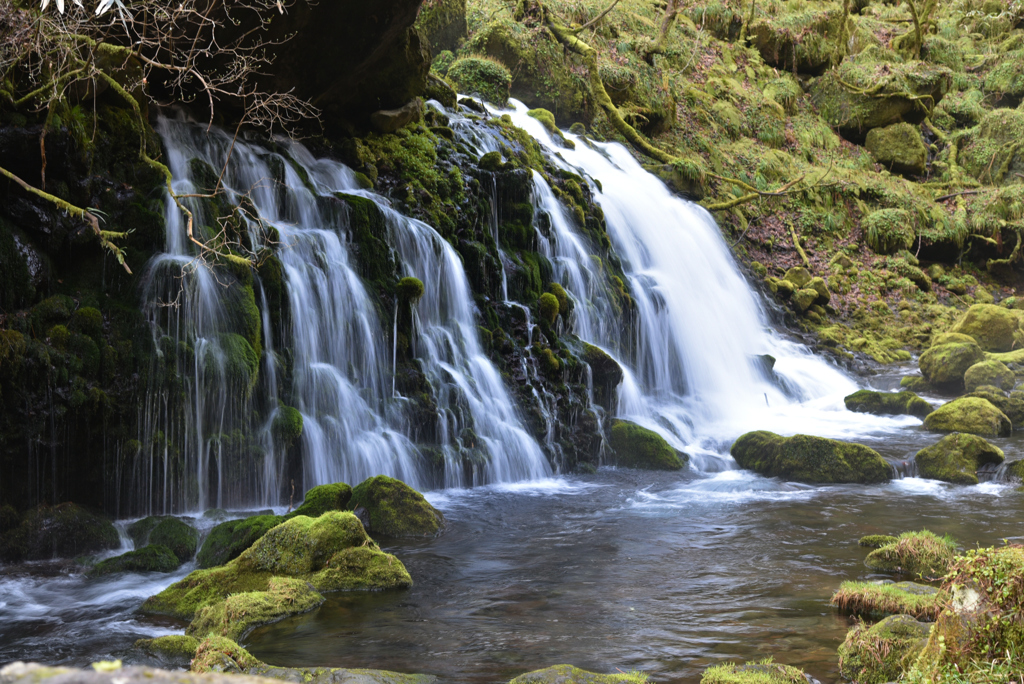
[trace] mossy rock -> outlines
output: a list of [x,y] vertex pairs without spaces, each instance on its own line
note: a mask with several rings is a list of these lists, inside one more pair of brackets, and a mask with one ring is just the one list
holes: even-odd
[[348,505],[351,510],[360,507],[365,508],[370,523],[369,530],[372,534],[390,537],[434,537],[443,532],[446,523],[443,514],[426,501],[423,495],[399,480],[381,475],[366,480],[354,488]]
[[128,536],[132,541],[135,548],[139,549],[146,545],[149,541],[149,536],[152,531],[165,516],[149,516],[131,523],[126,530]]
[[26,514],[19,525],[5,533],[0,541],[0,558],[11,561],[22,560],[47,560],[53,558],[72,558],[118,548],[120,544],[120,536],[112,523],[105,518],[90,512],[73,503],[68,502],[52,506],[40,506]]
[[794,667],[774,662],[770,658],[761,662],[740,664],[729,663],[708,668],[702,675],[701,684],[809,684],[810,678],[802,671]]
[[871,552],[864,561],[867,567],[874,571],[915,576],[930,580],[940,578],[946,573],[956,554],[957,546],[955,541],[948,536],[940,537],[927,530],[900,534],[896,541]]
[[842,583],[831,599],[831,604],[837,607],[842,613],[876,619],[890,615],[905,614],[912,616],[919,620],[934,621],[944,606],[945,595],[938,587],[906,581],[900,582],[887,581],[871,582],[847,581]]
[[818,298],[818,292],[810,288],[803,288],[795,291],[791,296],[791,301],[795,310],[799,313],[804,313],[813,305]]
[[200,641],[191,636],[183,635],[171,635],[150,639],[139,639],[134,644],[134,648],[155,656],[160,660],[178,666],[188,668],[200,645]]
[[689,457],[685,454],[676,450],[658,433],[628,421],[614,420],[609,435],[609,445],[614,453],[614,464],[624,467],[651,470],[678,470],[688,463]]
[[311,488],[305,495],[303,503],[292,513],[287,516],[288,518],[297,516],[318,517],[326,512],[346,510],[352,497],[352,489],[347,483],[335,483],[333,484],[321,485]]
[[584,343],[582,360],[590,366],[594,384],[614,388],[621,382],[624,376],[620,364],[603,350],[596,346]]
[[472,56],[462,58],[455,61],[448,70],[447,78],[459,92],[479,96],[497,106],[503,106],[507,103],[512,79],[509,70],[502,64],[493,58],[477,57]]
[[732,445],[731,454],[742,468],[752,470],[767,477],[778,477],[786,480],[809,483],[877,483],[890,481],[892,474],[892,468],[881,455],[866,446],[813,436],[799,435],[787,438],[767,431],[755,431],[742,436]]
[[223,565],[236,558],[243,552],[250,547],[268,531],[285,521],[284,517],[272,515],[260,515],[238,520],[227,521],[214,527],[207,536],[197,556],[197,566],[202,569]]
[[1012,109],[1000,108],[985,114],[980,123],[965,134],[960,144],[960,152],[957,159],[959,164],[969,173],[981,182],[991,184],[1010,184],[1019,182],[1019,174],[1024,173],[1024,147],[1019,143],[1024,137],[1024,109]]
[[1019,329],[1019,317],[1010,310],[993,304],[975,304],[969,308],[957,322],[950,328],[949,332],[967,335],[973,338],[984,351],[993,352],[1009,352],[1014,348],[1015,336]]
[[840,36],[845,14],[841,2],[805,2],[792,0],[784,5],[782,10],[769,16],[755,19],[748,29],[751,41],[766,62],[784,71],[817,75],[843,58]]
[[964,396],[983,399],[989,402],[1010,419],[1012,425],[1017,429],[1024,425],[1024,391],[1018,390],[1010,392],[1008,396],[997,388],[983,386]]
[[511,680],[508,684],[643,684],[645,677],[629,673],[601,674],[585,671],[570,665],[556,665],[547,668],[526,673],[518,676]]
[[436,0],[432,2],[423,4],[419,12],[414,26],[423,36],[429,44],[433,54],[448,50],[456,50],[466,38],[468,34],[468,30],[466,14],[466,0]]
[[425,292],[425,288],[423,282],[417,278],[411,276],[400,279],[396,287],[396,291],[400,299],[405,302],[413,303],[419,300]]
[[565,137],[556,125],[554,114],[547,109],[539,108],[528,110],[528,115],[542,123],[555,142],[568,149],[575,149],[575,143]]
[[867,133],[865,146],[875,161],[892,172],[919,176],[925,173],[928,154],[918,127],[902,122],[882,128],[873,129]]
[[211,636],[201,641],[197,647],[195,657],[191,665],[191,671],[197,673],[217,672],[230,673],[247,673],[263,664],[246,650],[233,641],[225,637]]
[[998,361],[991,360],[980,362],[972,366],[964,374],[964,385],[967,392],[973,392],[984,386],[992,386],[1004,391],[1012,390],[1016,383],[1016,375],[1006,365]]
[[319,592],[408,588],[412,581],[403,565],[392,555],[381,552],[353,513],[332,511],[317,518],[297,516],[271,529],[237,558],[222,566],[194,571],[185,578],[145,601],[140,610],[148,615],[167,615],[190,621],[203,608],[219,602],[231,595],[246,592],[267,592],[272,577],[292,577],[303,580]]
[[988,436],[1008,436],[1012,430],[1012,423],[1008,417],[989,401],[976,397],[961,397],[940,407],[925,418],[924,425],[927,429],[938,431],[959,432]]
[[926,381],[935,386],[953,389],[958,389],[962,387],[965,373],[969,368],[985,359],[984,352],[973,340],[969,342],[949,342],[932,346],[919,357],[919,366]]
[[838,649],[840,674],[846,679],[863,684],[881,684],[899,680],[910,667],[916,657],[925,647],[931,626],[908,615],[892,615],[871,627],[861,621],[849,631],[844,642]]
[[177,518],[170,517],[160,520],[153,528],[148,537],[149,543],[163,546],[171,550],[177,558],[180,564],[185,563],[192,560],[196,553],[199,537],[198,531]]
[[820,277],[814,277],[807,283],[807,289],[812,289],[817,293],[817,297],[814,303],[821,306],[828,304],[831,299],[831,293],[828,288],[826,281]]
[[792,284],[798,289],[808,287],[814,277],[809,270],[803,267],[798,267],[789,268],[784,275],[782,279]]
[[945,437],[937,443],[918,452],[914,458],[921,477],[959,484],[978,484],[977,469],[986,464],[1001,464],[1004,459],[1003,451],[980,437],[970,434],[954,433]]
[[106,575],[118,572],[157,572],[168,573],[174,571],[182,564],[172,550],[165,546],[156,544],[151,544],[142,548],[102,561],[92,568],[89,573],[92,576]]
[[926,401],[913,392],[907,391],[893,392],[881,392],[869,390],[860,390],[844,398],[845,407],[850,411],[868,413],[879,415],[912,415],[923,418],[933,411],[932,406]]
[[916,236],[910,215],[906,210],[897,208],[875,210],[864,217],[862,224],[867,244],[875,252],[879,254],[891,254],[910,247],[913,243]]
[[858,545],[862,547],[877,548],[884,546],[897,541],[896,537],[889,535],[883,535],[877,534],[875,535],[866,535],[858,540]]
[[271,425],[272,434],[276,442],[286,448],[290,447],[301,437],[304,425],[302,414],[296,409],[290,406],[280,405]]
[[983,91],[1001,101],[1006,96],[1019,102],[1024,98],[1024,48],[1001,54],[986,76],[983,85]]
[[278,621],[289,616],[311,611],[320,606],[325,600],[323,596],[312,588],[306,580],[283,577],[273,577],[268,582],[267,590],[232,594],[223,600],[204,607],[198,611],[186,630],[186,635],[201,639],[211,636],[220,636],[235,640],[239,640],[255,627]]

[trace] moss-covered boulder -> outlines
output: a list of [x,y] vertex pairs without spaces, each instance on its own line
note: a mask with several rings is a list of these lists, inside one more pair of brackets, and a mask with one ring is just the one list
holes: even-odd
[[912,415],[923,418],[933,411],[932,406],[926,401],[913,392],[908,391],[892,392],[881,392],[870,390],[860,390],[844,398],[845,407],[850,411],[868,413],[879,415]]
[[891,254],[910,247],[916,236],[910,215],[905,209],[895,208],[886,208],[870,212],[863,218],[862,225],[868,246],[875,252],[879,254]]
[[798,313],[802,313],[808,310],[814,304],[818,297],[818,292],[810,288],[803,288],[795,291],[791,296],[791,300],[793,307]]
[[159,521],[149,534],[148,540],[150,544],[163,546],[171,550],[181,564],[192,560],[196,553],[199,537],[198,531],[186,523],[176,518],[169,517]]
[[198,611],[186,630],[186,635],[201,639],[213,635],[239,640],[256,626],[272,623],[292,615],[308,612],[320,606],[325,600],[321,594],[313,589],[306,580],[286,577],[273,577],[268,582],[267,590],[232,594],[225,599],[204,607]]
[[345,482],[315,486],[306,492],[303,503],[292,513],[286,517],[293,517],[298,516],[317,517],[327,512],[346,510],[352,497],[352,488]]
[[238,520],[227,521],[214,527],[207,536],[197,556],[197,564],[199,568],[208,568],[223,565],[236,558],[244,551],[250,547],[269,530],[284,522],[284,517],[272,515],[260,515]]
[[838,649],[840,673],[845,679],[863,684],[882,684],[900,679],[926,645],[931,626],[908,615],[893,615],[872,626],[859,622],[848,633],[843,643]]
[[983,386],[964,396],[983,399],[989,402],[1009,418],[1015,429],[1024,425],[1024,391],[1016,390],[1007,394],[992,386]]
[[468,33],[466,14],[466,0],[434,0],[433,2],[423,3],[416,20],[415,28],[420,31],[431,47],[433,54],[437,54],[445,50],[456,50],[466,38]]
[[940,537],[927,530],[917,532],[909,532],[901,534],[896,541],[871,552],[865,560],[866,565],[874,571],[915,576],[927,579],[938,579],[946,573],[956,554],[957,546],[956,542],[948,536]]
[[993,304],[975,304],[969,308],[948,331],[971,336],[984,351],[995,352],[1008,352],[1014,348],[1015,336],[1019,329],[1019,317],[1010,310]]
[[959,484],[978,484],[977,469],[985,464],[1000,464],[1005,460],[1002,450],[978,436],[971,434],[954,433],[945,437],[937,443],[918,452],[915,457],[918,473],[921,477]]
[[544,669],[530,672],[520,675],[511,680],[509,684],[643,684],[645,677],[627,673],[601,674],[585,671],[570,665],[556,665]]
[[142,548],[102,561],[92,568],[89,574],[95,576],[110,574],[118,572],[172,572],[180,566],[181,562],[170,548],[162,545],[151,544]]
[[991,386],[1006,391],[1012,390],[1016,383],[1016,377],[1013,371],[1000,361],[988,360],[973,365],[964,374],[964,385],[967,392],[973,392],[984,386]]
[[742,468],[752,470],[767,477],[779,477],[787,480],[809,483],[876,483],[889,481],[892,476],[892,468],[878,452],[862,445],[814,436],[798,435],[788,438],[766,431],[755,431],[742,436],[732,445],[731,454]]
[[53,506],[40,506],[26,514],[19,525],[5,532],[0,540],[0,560],[44,560],[54,558],[69,558],[119,548],[121,539],[115,527],[110,521],[75,504],[69,502]]
[[926,381],[935,386],[952,389],[960,389],[963,385],[964,374],[970,367],[984,360],[984,353],[978,345],[973,342],[950,342],[934,345],[924,352],[919,359],[919,365],[922,375]]
[[942,608],[944,596],[938,587],[906,581],[896,583],[887,580],[882,582],[870,582],[848,581],[842,583],[831,599],[831,604],[837,607],[843,613],[877,619],[890,615],[906,614],[921,620],[934,621]]
[[761,662],[739,664],[729,663],[708,668],[702,675],[701,684],[807,684],[811,681],[804,672],[794,667],[775,662],[769,658]]
[[865,143],[866,148],[877,163],[895,173],[917,175],[923,175],[926,169],[927,153],[919,128],[910,124],[901,122],[882,128],[875,128],[868,132]]
[[461,93],[479,96],[498,106],[504,106],[508,100],[511,83],[511,75],[505,65],[492,58],[476,57],[465,57],[455,61],[448,70],[447,77],[456,89]]
[[140,549],[149,542],[149,536],[155,526],[166,516],[149,516],[140,519],[127,526],[126,532],[136,549]]
[[897,537],[889,535],[875,534],[870,535],[865,535],[858,540],[858,545],[862,547],[873,548],[878,548],[889,544],[893,542],[897,541]]
[[748,27],[751,41],[766,62],[784,71],[818,74],[843,58],[842,50],[839,45],[841,28],[846,16],[841,2],[806,2],[798,0],[787,2],[784,10],[757,19]]
[[292,577],[306,581],[318,592],[349,590],[374,590],[410,587],[412,581],[401,562],[389,554],[383,553],[367,535],[358,519],[350,512],[328,512],[318,518],[298,516],[271,529],[237,558],[223,566],[195,571],[158,594],[146,600],[141,609],[144,614],[167,615],[190,621],[201,608],[215,604],[237,592],[268,592],[270,579],[274,577]]
[[678,470],[688,463],[688,456],[676,450],[658,433],[628,421],[616,420],[612,424],[609,434],[609,445],[613,453],[614,464],[623,467],[651,470]]
[[183,635],[172,635],[150,639],[139,639],[134,644],[134,648],[140,650],[164,663],[179,667],[188,668],[198,649],[200,641],[191,636]]
[[1008,417],[989,401],[976,397],[961,397],[940,407],[925,418],[924,426],[930,430],[952,432],[961,432],[986,436],[1008,436],[1012,430],[1012,423]]
[[796,289],[807,288],[814,277],[809,270],[798,265],[787,270],[782,279],[793,284]]
[[435,508],[418,492],[399,480],[382,475],[365,480],[354,488],[349,503],[349,509],[364,508],[370,524],[368,529],[374,536],[403,537],[434,537],[444,531],[445,521],[443,514]]
[[982,182],[992,184],[1007,184],[1019,182],[1019,174],[1024,173],[1024,148],[1018,144],[1024,135],[1024,109],[999,108],[985,114],[978,126],[966,132],[961,143],[958,163],[969,173]]

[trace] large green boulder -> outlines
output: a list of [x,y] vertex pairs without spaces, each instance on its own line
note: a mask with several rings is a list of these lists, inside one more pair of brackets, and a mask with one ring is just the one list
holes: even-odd
[[149,535],[148,540],[150,544],[163,546],[171,550],[177,558],[180,564],[192,560],[196,553],[199,537],[198,531],[177,518],[168,517],[158,522]]
[[236,558],[244,551],[250,547],[269,530],[284,522],[285,517],[272,515],[260,515],[238,520],[227,521],[214,527],[207,536],[197,556],[197,564],[199,568],[208,568],[223,565]]
[[255,627],[278,621],[289,616],[310,611],[320,606],[326,599],[305,580],[285,577],[274,577],[269,580],[266,591],[243,592],[230,595],[225,599],[199,609],[186,631],[187,635],[199,639],[211,636],[220,636],[235,640],[239,640]]
[[748,31],[751,41],[766,62],[784,71],[803,73],[818,74],[843,58],[843,53],[839,38],[845,15],[842,4],[838,2],[786,2],[782,11],[757,18],[749,27]]
[[988,401],[1010,419],[1011,425],[1016,426],[1024,426],[1024,391],[1015,390],[1007,394],[992,386],[983,386],[964,396],[980,398]]
[[1008,352],[1014,348],[1015,336],[1019,329],[1019,317],[1010,310],[993,304],[975,304],[968,309],[950,329],[949,332],[964,334],[973,338],[984,351],[997,352]]
[[614,464],[623,467],[651,470],[678,470],[688,463],[688,456],[676,450],[658,433],[628,421],[616,420],[612,424],[609,436],[609,445],[614,453]]
[[964,375],[970,367],[984,360],[984,353],[980,347],[973,342],[949,342],[932,346],[919,357],[919,365],[922,375],[926,381],[936,386],[951,389],[958,389],[963,386]]
[[556,665],[547,668],[522,674],[511,680],[509,684],[643,684],[638,676],[627,673],[601,674],[585,671],[570,665]]
[[863,684],[882,684],[899,680],[910,668],[915,658],[925,647],[931,626],[908,615],[893,615],[872,626],[859,622],[849,631],[845,640],[838,649],[840,673],[845,679]]
[[170,549],[161,545],[151,544],[142,548],[102,561],[90,570],[90,575],[97,576],[120,572],[171,572],[180,566],[181,562]]
[[889,573],[909,575],[930,580],[940,578],[946,573],[956,554],[957,546],[955,541],[948,536],[940,537],[927,530],[916,532],[909,532],[901,534],[896,541],[872,551],[865,560],[867,567],[875,571]]
[[350,509],[365,509],[364,521],[369,520],[367,530],[376,536],[399,537],[434,537],[443,532],[446,523],[443,514],[435,508],[418,492],[400,480],[381,475],[366,480],[354,488],[349,504]]
[[23,560],[44,560],[54,558],[69,558],[119,548],[120,537],[115,527],[108,519],[90,512],[75,504],[69,502],[51,506],[40,506],[26,514],[20,524],[5,532],[0,539],[0,560],[14,561]]
[[939,480],[957,484],[978,484],[977,469],[983,465],[1003,463],[1004,457],[1002,450],[976,435],[959,433],[954,433],[945,437],[937,443],[918,452],[915,457],[918,473],[921,477]]
[[448,71],[447,76],[449,80],[457,90],[461,93],[479,96],[497,106],[504,106],[508,100],[511,81],[511,75],[508,69],[503,64],[492,58],[476,57],[471,56],[462,58],[454,62]]
[[767,477],[779,477],[787,480],[809,483],[877,483],[889,481],[892,476],[892,468],[881,455],[866,446],[813,436],[799,435],[787,438],[767,431],[755,431],[742,436],[732,445],[731,454],[742,468],[752,470]]
[[890,615],[907,614],[921,620],[933,621],[942,609],[942,603],[945,596],[937,587],[907,581],[895,583],[889,580],[881,582],[846,581],[842,583],[831,599],[831,604],[837,607],[843,613],[877,619]]
[[865,147],[876,162],[893,172],[902,174],[923,175],[926,169],[927,153],[919,128],[910,124],[901,122],[882,128],[876,128],[869,131],[866,138]]
[[989,360],[980,362],[972,366],[965,372],[964,379],[965,388],[967,392],[973,392],[984,386],[992,386],[1004,391],[1012,390],[1016,383],[1016,377],[1013,371],[1000,361]]
[[860,390],[844,398],[845,407],[850,411],[868,413],[879,415],[912,415],[923,418],[933,411],[932,406],[926,401],[913,392],[908,391],[892,392],[881,392],[870,390]]
[[813,276],[808,269],[798,266],[787,270],[783,277],[783,280],[790,282],[798,289],[808,287],[813,279]]
[[273,528],[237,558],[222,566],[195,571],[158,594],[147,599],[140,609],[145,614],[170,616],[190,621],[200,609],[222,601],[230,595],[245,592],[267,592],[272,577],[292,577],[306,581],[318,592],[404,588],[411,586],[412,581],[402,563],[392,555],[383,553],[366,533],[358,519],[351,512],[328,512],[317,518],[298,516]]
[[303,503],[292,513],[285,517],[293,517],[301,515],[312,517],[316,517],[330,511],[346,510],[352,495],[352,488],[345,482],[315,486],[306,492]]
[[938,431],[959,432],[988,436],[1008,436],[1012,430],[1012,423],[1008,417],[989,401],[976,397],[961,397],[940,407],[925,418],[924,425],[927,429]]

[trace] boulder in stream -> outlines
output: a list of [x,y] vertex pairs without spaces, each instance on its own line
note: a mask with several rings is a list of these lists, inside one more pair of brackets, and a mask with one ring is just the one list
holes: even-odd
[[370,525],[367,531],[373,534],[391,537],[434,537],[444,531],[445,521],[443,514],[428,502],[423,495],[399,480],[381,475],[363,481],[354,488],[348,506],[351,510],[360,507],[366,509]]
[[975,304],[969,308],[951,328],[949,332],[967,335],[974,339],[985,352],[1008,352],[1014,348],[1015,338],[1019,336],[1019,312],[992,304]]
[[676,450],[658,433],[628,421],[617,420],[612,423],[609,442],[614,454],[614,464],[624,467],[651,470],[680,470],[688,461],[689,456]]
[[45,560],[55,558],[69,558],[119,548],[120,537],[114,525],[107,519],[70,502],[51,506],[40,506],[26,514],[20,524],[5,532],[0,540],[0,560],[12,561],[27,560]]
[[982,466],[988,464],[1001,464],[1005,458],[1002,450],[980,437],[970,434],[954,433],[946,436],[936,444],[921,450],[915,456],[918,472],[921,477],[959,484],[978,484],[977,470]]
[[847,409],[851,411],[883,415],[912,415],[923,418],[934,410],[930,404],[913,392],[908,391],[892,392],[882,392],[870,390],[860,390],[848,396],[844,400]]
[[911,582],[894,582],[886,580],[882,582],[870,582],[848,581],[842,583],[831,599],[831,604],[845,614],[874,618],[881,618],[889,615],[906,614],[921,620],[934,621],[941,609],[944,596],[938,587]]
[[848,633],[845,640],[838,649],[840,673],[845,679],[863,684],[882,684],[899,680],[910,669],[916,657],[925,647],[931,627],[909,615],[893,615],[870,627],[864,622],[857,623]]
[[937,579],[945,575],[956,554],[957,546],[955,540],[948,536],[941,537],[927,530],[907,532],[900,535],[895,542],[881,547],[870,553],[865,560],[866,566],[874,571],[907,575],[929,579]]
[[320,606],[326,599],[305,580],[287,577],[273,577],[268,581],[267,590],[237,593],[200,609],[187,628],[186,634],[195,638],[204,638],[212,635],[240,639],[255,627],[275,622],[289,616],[311,611]]
[[104,575],[119,572],[172,572],[182,564],[170,548],[162,545],[151,544],[141,548],[100,562],[90,570],[89,574],[95,576]]
[[708,668],[702,675],[701,684],[810,684],[815,681],[802,671],[794,667],[773,662],[769,659],[765,661],[740,664],[729,663]]
[[804,435],[785,437],[766,431],[756,431],[741,436],[732,446],[731,453],[741,467],[757,472],[767,477],[778,477],[792,481],[810,483],[877,483],[890,481],[893,470],[880,454],[866,446],[819,437]]
[[967,392],[973,392],[983,386],[992,386],[1004,391],[1012,390],[1016,383],[1016,375],[1003,363],[996,360],[986,360],[975,364],[966,371],[964,377],[964,384]]
[[518,676],[511,680],[508,684],[643,684],[646,680],[646,676],[634,673],[599,674],[583,670],[570,665],[562,664],[526,673]]
[[961,397],[940,407],[925,418],[924,425],[929,430],[952,432],[961,432],[989,436],[1008,436],[1012,430],[1012,424],[1009,418],[988,400],[976,397]]
[[969,341],[951,341],[933,345],[920,356],[919,365],[922,375],[927,382],[938,387],[949,389],[960,389],[963,385],[964,375],[969,368],[985,359],[984,353],[980,346],[973,340]]

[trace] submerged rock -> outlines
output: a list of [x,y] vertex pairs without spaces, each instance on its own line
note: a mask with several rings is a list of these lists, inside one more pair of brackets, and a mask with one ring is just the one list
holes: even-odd
[[863,684],[882,684],[900,679],[926,645],[931,625],[919,621],[908,615],[893,615],[870,627],[861,621],[849,631],[844,642],[838,649],[840,674],[846,679]]
[[95,576],[109,574],[117,572],[172,572],[182,564],[170,548],[162,545],[151,544],[142,548],[102,561],[90,570],[89,574]]
[[984,351],[995,352],[1008,352],[1014,348],[1015,337],[1019,329],[1019,317],[1010,310],[993,304],[975,304],[969,308],[959,320],[950,328],[950,332],[967,335],[974,339]]
[[918,452],[915,457],[919,475],[926,478],[935,479],[958,484],[978,484],[977,470],[983,465],[1003,463],[1004,457],[1003,451],[980,437],[970,434],[954,433],[945,437],[937,443]]
[[731,453],[740,466],[766,476],[808,483],[876,483],[890,481],[892,474],[891,467],[880,454],[866,446],[819,437],[800,435],[787,438],[767,431],[756,431],[741,436],[732,446]]
[[433,537],[444,531],[445,521],[443,514],[435,508],[418,492],[399,480],[381,475],[366,480],[353,489],[348,506],[351,510],[360,507],[365,509],[370,522],[369,533],[392,537]]
[[69,558],[114,549],[120,546],[120,537],[114,525],[105,518],[90,512],[75,504],[69,502],[53,506],[41,506],[29,512],[19,525],[5,532],[0,543],[0,559],[9,561],[26,560],[44,560],[54,558]]
[[896,393],[867,390],[860,390],[848,396],[844,400],[847,409],[851,411],[883,415],[912,415],[923,418],[934,410],[930,404],[913,392],[907,391],[901,391]]
[[614,453],[614,464],[624,467],[651,470],[680,470],[688,461],[688,456],[676,450],[658,433],[628,421],[615,420],[610,430],[609,443]]
[[902,533],[895,542],[881,547],[870,553],[865,560],[866,566],[875,571],[911,575],[931,579],[942,577],[948,569],[956,553],[957,546],[955,541],[948,536],[940,537],[927,530]]
[[925,418],[924,426],[930,430],[968,433],[989,436],[1008,436],[1012,430],[1012,424],[1009,418],[988,400],[975,397],[961,397],[940,407]]
[[920,620],[935,620],[942,608],[943,595],[937,587],[907,581],[894,583],[890,581],[880,582],[860,582],[848,581],[842,583],[831,599],[831,603],[844,613],[873,618],[878,618],[890,615],[904,614],[911,615]]
[[972,340],[968,342],[951,341],[935,344],[923,353],[919,359],[919,366],[925,380],[934,385],[947,388],[958,389],[963,386],[964,375],[969,368],[985,359],[984,353],[978,344]]

